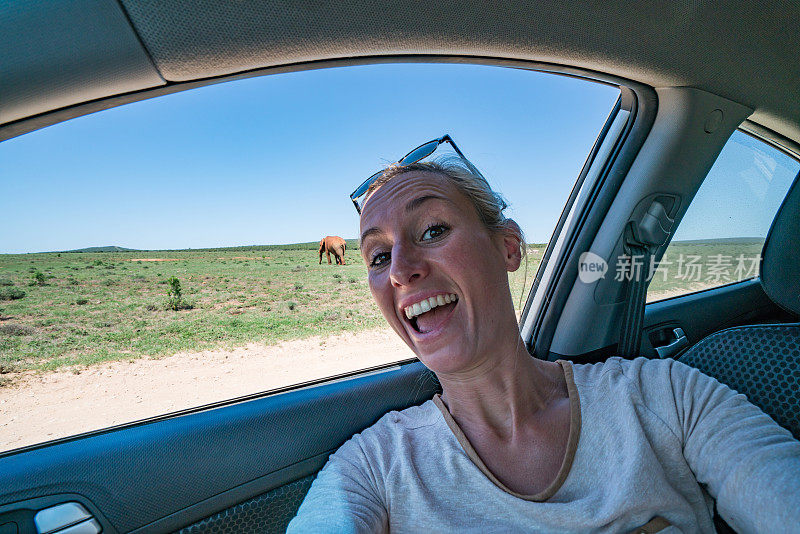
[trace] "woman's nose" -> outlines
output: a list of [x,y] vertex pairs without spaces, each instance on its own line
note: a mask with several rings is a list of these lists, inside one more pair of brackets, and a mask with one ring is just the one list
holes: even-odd
[[400,245],[393,248],[392,252],[390,270],[390,279],[393,286],[398,287],[407,286],[425,277],[428,273],[428,269],[427,262],[421,257],[419,253],[406,246]]

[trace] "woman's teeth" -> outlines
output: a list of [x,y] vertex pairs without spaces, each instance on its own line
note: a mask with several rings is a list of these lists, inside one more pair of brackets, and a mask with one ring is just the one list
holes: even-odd
[[436,296],[428,298],[409,306],[404,309],[406,315],[409,320],[423,313],[425,313],[438,306],[442,306],[459,300],[456,294],[441,294]]

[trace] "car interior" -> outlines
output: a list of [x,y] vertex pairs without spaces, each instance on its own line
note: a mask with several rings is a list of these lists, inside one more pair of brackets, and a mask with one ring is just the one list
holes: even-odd
[[[797,161],[800,157],[800,45],[793,37],[800,3],[733,0],[711,3],[641,1],[504,3],[489,9],[481,2],[426,4],[404,1],[383,4],[348,0],[332,3],[281,3],[247,0],[232,2],[173,0],[32,0],[0,4],[0,142],[73,118],[141,100],[236,79],[350,65],[403,62],[468,63],[547,72],[617,86],[621,95],[590,153],[549,242],[520,319],[520,332],[533,357],[595,364],[613,356],[679,359],[737,390],[800,439],[800,251],[800,187],[795,179],[772,221],[755,277],[645,304],[646,284],[606,277],[587,284],[578,279],[582,253],[589,251],[606,261],[613,273],[615,259],[640,249],[658,263],[727,141],[738,131]],[[240,398],[0,453],[0,534],[24,532],[282,532],[299,507],[316,474],[342,443],[389,411],[421,404],[439,390],[422,363],[411,360]],[[718,517],[720,532],[730,528]]]

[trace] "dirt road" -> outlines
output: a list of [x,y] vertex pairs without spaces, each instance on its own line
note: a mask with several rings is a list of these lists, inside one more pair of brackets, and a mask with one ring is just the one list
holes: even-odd
[[102,364],[82,369],[75,369],[44,374],[28,373],[14,377],[13,385],[0,388],[0,452],[14,448],[223,400],[412,357],[412,353],[392,331],[387,329],[327,337],[315,337],[268,346],[252,344],[229,351],[209,351],[177,354],[171,357]]

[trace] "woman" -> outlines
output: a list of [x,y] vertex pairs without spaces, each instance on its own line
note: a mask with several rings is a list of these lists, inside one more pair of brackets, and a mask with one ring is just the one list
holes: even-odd
[[471,165],[451,162],[446,164],[417,163],[393,166],[371,184],[361,215],[361,252],[368,266],[369,289],[387,321],[438,379],[444,393],[421,405],[389,414],[347,442],[328,460],[289,527],[289,532],[587,532],[713,532],[713,497],[723,518],[737,530],[773,532],[800,529],[800,443],[744,398],[698,371],[671,360],[611,359],[597,366],[547,362],[530,357],[520,337],[506,274],[519,268],[524,240],[517,224],[502,215],[505,204]]

